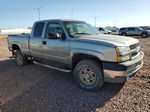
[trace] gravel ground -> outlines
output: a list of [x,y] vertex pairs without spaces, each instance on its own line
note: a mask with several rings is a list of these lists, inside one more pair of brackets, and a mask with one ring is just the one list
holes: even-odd
[[142,49],[145,53],[145,60],[144,58],[145,63],[142,69],[136,73],[134,77],[123,84],[116,84],[106,83],[100,91],[96,92],[88,92],[78,87],[73,80],[71,73],[65,73],[50,69],[39,66],[32,64],[22,67],[16,66],[14,60],[9,59],[10,53],[7,48],[7,39],[0,39],[0,108],[2,112],[150,112],[150,38],[139,38],[142,46]]

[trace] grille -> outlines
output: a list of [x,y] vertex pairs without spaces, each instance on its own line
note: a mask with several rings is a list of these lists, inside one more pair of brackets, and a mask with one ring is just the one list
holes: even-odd
[[138,43],[136,44],[130,45],[130,50],[133,50],[137,48],[138,47],[140,47],[140,44]]
[[134,44],[129,46],[131,53],[130,51],[131,55],[132,58],[137,56],[140,51],[140,44],[138,43]]
[[139,53],[137,52],[135,53],[131,53],[132,58],[133,57],[137,55]]

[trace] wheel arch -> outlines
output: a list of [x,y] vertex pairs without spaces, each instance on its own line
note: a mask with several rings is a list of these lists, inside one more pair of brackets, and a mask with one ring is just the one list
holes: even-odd
[[71,57],[73,58],[70,59],[70,63],[72,70],[78,62],[85,59],[90,59],[94,60],[99,63],[101,64],[102,60],[104,60],[105,59],[103,54],[101,53],[96,52],[86,51],[87,52],[83,51],[85,52],[73,52]]
[[20,50],[21,52],[21,46],[18,44],[15,43],[11,45],[12,51],[12,55],[14,55],[15,51],[16,50]]
[[125,34],[126,36],[127,34],[127,32],[121,32],[121,35]]
[[148,35],[148,32],[142,32],[141,35],[146,34]]

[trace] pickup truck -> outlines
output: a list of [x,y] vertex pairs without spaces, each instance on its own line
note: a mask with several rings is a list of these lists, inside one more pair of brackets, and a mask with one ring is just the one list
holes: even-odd
[[30,35],[26,35],[8,36],[8,47],[16,61],[17,65],[24,65],[29,63],[27,62],[32,62],[39,65],[50,68],[62,71],[63,72],[69,72],[73,73],[73,76],[78,85],[84,89],[94,91],[99,89],[103,86],[104,82],[116,82],[120,83],[125,81],[141,68],[143,64],[143,60],[144,54],[140,49],[141,48],[140,44],[138,40],[133,38],[113,35],[107,35],[101,34],[93,27],[89,24],[83,21],[73,20],[68,20],[56,19],[54,20],[47,20],[39,21],[35,22],[32,28],[32,31]]

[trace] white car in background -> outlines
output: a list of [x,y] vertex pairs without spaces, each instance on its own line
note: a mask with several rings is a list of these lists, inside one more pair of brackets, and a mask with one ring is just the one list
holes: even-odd
[[111,30],[111,34],[115,35],[119,35],[119,30],[117,29],[113,29],[115,30]]
[[109,30],[105,28],[101,27],[97,27],[98,31],[103,34],[110,34],[113,33]]

